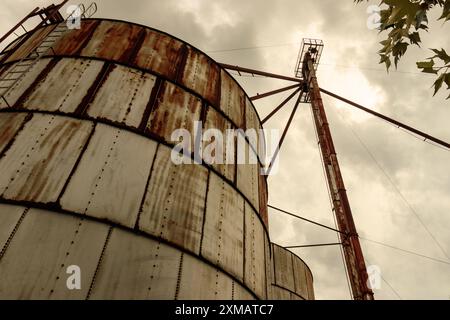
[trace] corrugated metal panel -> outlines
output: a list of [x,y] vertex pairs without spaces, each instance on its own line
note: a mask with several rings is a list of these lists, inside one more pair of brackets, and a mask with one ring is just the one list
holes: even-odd
[[22,113],[2,113],[0,116],[0,155],[8,143],[13,139],[23,123],[27,115],[28,114]]
[[202,242],[201,255],[213,262],[239,279],[243,280],[243,271],[244,261],[243,257],[244,225],[244,200],[238,193],[223,180],[215,174],[211,172],[209,180],[203,238]]
[[[31,85],[50,62],[51,59],[42,58],[37,61],[27,72],[8,92],[5,96],[10,106],[14,105],[15,103],[20,97]],[[9,106],[0,98],[0,110]],[[9,74],[5,76],[8,80],[18,76],[14,74]],[[0,89],[0,94],[4,92],[5,89]]]
[[274,274],[271,250],[271,246],[269,238],[267,234],[267,232],[265,232],[264,237],[265,259],[266,284],[268,285],[266,286],[267,292],[267,299],[272,299],[272,284],[274,281]]
[[[219,130],[222,134],[224,142],[220,143],[220,142],[215,146],[220,147],[215,150],[218,154],[222,148],[222,163],[216,163],[220,161],[215,160],[212,165],[217,171],[223,175],[232,182],[234,182],[235,174],[235,143],[234,139],[230,142],[233,147],[233,150],[227,150],[226,145],[227,130],[232,129],[232,124],[218,112],[212,108],[208,106],[204,128],[203,134],[207,129],[214,129]],[[203,144],[203,148],[204,154],[206,154],[205,147],[211,143],[210,141],[205,141]],[[231,161],[227,164],[226,158],[231,156]]]
[[[267,187],[266,176],[259,174],[259,205],[259,213],[263,221],[268,228],[268,209],[267,205],[268,201],[268,196]],[[261,167],[262,166],[258,165],[258,171],[260,174]]]
[[183,254],[182,268],[177,299],[182,300],[217,300],[232,300],[232,279],[227,276],[220,271],[187,254]]
[[159,145],[148,188],[146,194],[139,221],[139,229],[167,240],[195,253],[199,253],[207,186],[208,172],[204,166],[198,165],[175,165],[171,159],[171,149],[162,145]]
[[[0,251],[2,251],[7,242],[9,238],[12,234],[15,228],[26,208],[21,206],[16,206],[5,204],[0,204]],[[2,269],[0,263],[0,270]],[[0,276],[1,279],[1,273]]]
[[272,300],[291,300],[291,293],[288,291],[276,286],[272,286],[271,291],[272,289]]
[[[164,82],[157,100],[146,127],[151,132],[160,137],[169,143],[177,143],[171,139],[172,132],[177,129],[186,129],[191,133],[191,137],[194,137],[194,121],[200,121],[200,117],[202,105],[200,99],[189,93],[179,87],[168,82]],[[192,149],[194,141],[192,141]]]
[[252,294],[246,288],[235,282],[233,284],[234,288],[233,289],[233,300],[256,300]]
[[[256,141],[254,141],[250,140],[250,143],[253,148],[254,151],[259,152],[260,131],[262,128],[260,123],[254,107],[248,97],[245,97],[245,110],[246,126],[246,130],[251,129],[255,130],[257,134],[256,137]],[[264,143],[266,142],[261,142]]]
[[277,245],[273,245],[274,258],[275,274],[275,283],[281,287],[285,288],[295,293],[295,285],[294,280],[292,258],[292,254],[287,250]]
[[105,118],[116,122],[123,123],[129,126],[138,127],[150,98],[156,79],[155,77],[136,70],[121,66],[113,65],[112,70],[96,95],[94,100],[88,109],[88,114],[94,117]]
[[308,299],[309,294],[308,293],[308,283],[309,279],[307,277],[306,273],[310,271],[306,269],[308,269],[307,267],[302,260],[301,260],[295,256],[293,258],[294,277],[296,292],[298,294],[306,299]]
[[27,122],[24,128],[17,136],[13,144],[0,161],[0,191],[4,197],[10,199],[31,201],[47,203],[56,201],[93,127],[92,123],[63,117],[35,114],[31,120]]
[[134,227],[152,162],[156,148],[155,142],[133,133],[110,127],[102,124],[98,124],[94,134],[61,200],[61,205],[65,209],[116,222],[129,227]]
[[60,39],[54,46],[54,50],[55,54],[60,55],[75,55],[81,51],[86,42],[91,36],[97,26],[99,25],[100,21],[98,20],[83,20],[80,29],[73,29],[65,33]]
[[290,295],[290,300],[304,300],[304,299],[296,294],[292,293]]
[[53,67],[44,80],[39,83],[33,92],[23,104],[22,107],[28,109],[51,111],[74,112],[88,92],[89,88],[94,82],[103,65],[103,62],[93,60],[75,59],[62,59]]
[[244,93],[233,78],[225,71],[221,69],[221,94],[220,107],[223,112],[229,117],[238,128],[245,128],[245,119],[244,115],[245,107],[245,97]]
[[266,274],[264,230],[260,222],[255,213],[248,204],[249,203],[245,202],[245,278],[245,284],[254,291],[259,298],[266,299]]
[[7,62],[15,61],[28,56],[35,48],[39,46],[44,39],[55,27],[55,25],[51,25],[36,30],[20,47],[18,47],[6,61]]
[[91,56],[123,62],[128,62],[128,60],[135,47],[139,33],[143,28],[143,27],[124,22],[112,21],[101,21],[100,25],[95,30],[89,41],[81,52],[81,55],[86,56]]
[[169,78],[175,80],[178,68],[180,65],[183,57],[182,55],[183,43],[173,38],[161,33],[151,30],[145,30],[145,37],[134,61],[135,64],[142,68],[152,70]]
[[308,289],[308,299],[310,300],[314,300],[315,298],[314,290],[313,285],[313,277],[311,272],[308,268],[306,271],[306,277]]
[[[259,211],[259,178],[258,165],[257,163],[253,164],[250,163],[250,155],[255,153],[249,146],[247,142],[245,142],[245,150],[245,155],[242,159],[245,157],[245,164],[237,164],[237,186],[240,191],[245,195],[255,208]],[[242,152],[239,149],[238,147],[238,152]],[[239,160],[239,153],[238,158]]]
[[188,47],[188,54],[186,64],[181,79],[181,83],[193,90],[205,98],[214,105],[217,106],[219,102],[220,78],[220,70],[217,64],[205,55],[199,52],[195,49],[191,47]]
[[[62,299],[81,299],[85,298],[91,282],[108,233],[107,226],[97,223],[70,216],[42,210],[30,209],[17,231],[0,263],[0,299],[47,299],[51,298]],[[81,270],[81,290],[67,290],[66,281],[69,276],[66,272],[66,268],[71,265],[78,265]]]
[[174,299],[176,291],[180,262],[181,252],[169,246],[162,244],[150,239],[119,229],[114,229],[109,240],[108,245],[103,257],[90,297],[90,299]]

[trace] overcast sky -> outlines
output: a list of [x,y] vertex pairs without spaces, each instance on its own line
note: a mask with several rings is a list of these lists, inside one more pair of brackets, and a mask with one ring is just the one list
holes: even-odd
[[[96,17],[121,19],[144,24],[173,34],[206,52],[217,61],[292,76],[302,37],[323,39],[325,48],[317,74],[320,86],[408,124],[446,141],[450,141],[450,100],[445,100],[449,93],[445,88],[433,98],[431,86],[435,78],[418,72],[414,63],[432,55],[427,49],[411,49],[400,63],[398,71],[387,74],[378,61],[377,51],[383,36],[366,28],[368,4],[355,5],[352,0],[279,0],[275,1],[237,0],[220,1],[204,0],[183,1],[99,0]],[[450,152],[430,145],[382,121],[327,97],[323,96],[351,206],[360,236],[443,260],[448,260],[421,222],[450,256]],[[309,105],[301,104],[280,154],[280,167],[277,174],[269,178],[269,203],[328,225],[334,225]],[[361,240],[367,265],[378,265],[385,280],[374,295],[379,299],[450,299],[450,265],[433,261]],[[313,269],[317,299],[349,299],[349,294],[339,246],[293,250]],[[270,210],[271,240],[281,245],[294,245],[336,242],[336,234]],[[4,33],[35,6],[42,6],[54,2],[42,0],[2,0],[0,15],[0,34]],[[423,48],[445,48],[450,52],[450,24],[432,23],[430,33],[423,36]],[[289,85],[283,81],[257,78],[237,78],[250,95]],[[286,93],[259,101],[255,104],[262,118],[290,93]],[[267,128],[283,128],[292,108],[291,103],[267,124]],[[260,48],[226,51],[251,47]]]

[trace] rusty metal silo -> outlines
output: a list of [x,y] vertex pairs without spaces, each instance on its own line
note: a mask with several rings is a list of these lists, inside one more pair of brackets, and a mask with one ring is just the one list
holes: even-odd
[[[281,282],[274,282],[271,274],[279,249],[271,247],[267,224],[267,189],[265,177],[259,174],[260,164],[175,165],[171,160],[171,132],[182,127],[193,135],[194,121],[202,121],[204,128],[237,129],[261,128],[259,117],[248,97],[232,76],[205,54],[186,43],[163,32],[132,23],[105,19],[83,19],[80,29],[65,30],[51,50],[43,53],[5,95],[0,105],[0,298],[7,299],[248,299],[298,298],[272,293],[272,283],[282,286]],[[6,79],[15,77],[11,71],[30,60],[37,48],[58,30],[64,30],[64,23],[54,23],[34,30],[7,48],[10,52],[0,66],[0,78]],[[67,266],[78,265],[81,271],[81,289],[69,290],[66,284]],[[297,292],[301,298],[311,299],[314,295]],[[313,281],[306,276],[304,286],[311,287]],[[276,272],[283,272],[284,264]]]

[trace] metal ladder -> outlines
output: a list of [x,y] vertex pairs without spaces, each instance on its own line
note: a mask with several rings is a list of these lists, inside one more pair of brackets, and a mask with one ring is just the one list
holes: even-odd
[[1,97],[8,107],[11,107],[6,98],[8,93],[24,76],[37,62],[41,57],[45,55],[50,51],[52,51],[54,55],[53,47],[56,42],[63,37],[66,32],[70,30],[67,26],[67,22],[72,19],[75,12],[79,10],[81,19],[89,18],[97,12],[97,6],[95,2],[92,2],[87,8],[82,4],[78,5],[76,9],[62,22],[56,26],[30,54],[21,59],[0,78],[0,87]]

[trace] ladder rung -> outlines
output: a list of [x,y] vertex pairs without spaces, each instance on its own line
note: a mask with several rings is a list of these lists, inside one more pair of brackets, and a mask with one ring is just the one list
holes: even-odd
[[0,82],[3,81],[14,81],[20,79],[20,77],[18,78],[13,78],[5,79],[1,79]]
[[25,71],[10,71],[6,73],[14,74],[23,73],[24,73],[28,70],[23,70]]
[[31,63],[29,64],[17,64],[16,66],[22,67],[23,66],[29,66],[33,64]]

